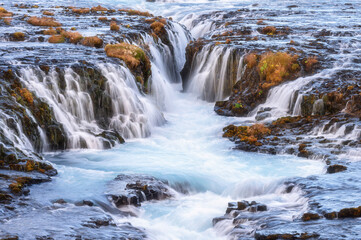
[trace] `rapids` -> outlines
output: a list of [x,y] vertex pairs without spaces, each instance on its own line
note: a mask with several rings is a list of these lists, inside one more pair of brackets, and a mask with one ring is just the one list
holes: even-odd
[[[62,152],[49,152],[46,146],[47,138],[42,135],[44,157],[60,172],[50,182],[32,186],[28,207],[1,225],[0,230],[10,234],[18,234],[21,239],[31,239],[35,236],[51,236],[57,239],[68,239],[80,233],[85,237],[100,239],[112,239],[129,223],[145,232],[148,239],[160,240],[221,239],[233,239],[228,235],[233,228],[232,223],[212,226],[212,219],[224,215],[228,202],[244,200],[260,202],[267,205],[271,213],[258,221],[290,221],[301,216],[309,207],[308,198],[300,188],[296,187],[286,195],[286,181],[325,174],[325,163],[320,160],[305,159],[290,155],[270,155],[232,150],[233,143],[222,137],[222,129],[228,124],[251,124],[260,107],[272,107],[272,118],[278,118],[290,112],[294,115],[300,115],[299,90],[316,78],[330,75],[334,68],[346,68],[352,54],[338,52],[334,54],[343,64],[332,66],[315,76],[303,78],[282,85],[271,90],[266,102],[254,110],[248,117],[240,118],[218,116],[213,109],[215,101],[227,98],[234,83],[229,82],[226,66],[230,64],[239,66],[235,73],[238,81],[242,73],[242,54],[236,59],[231,56],[231,48],[216,47],[203,49],[204,53],[195,62],[189,86],[183,92],[180,73],[185,62],[185,49],[189,41],[205,36],[216,29],[213,20],[221,19],[223,13],[216,14],[211,20],[200,16],[213,11],[235,10],[242,7],[280,9],[295,3],[300,4],[300,12],[307,17],[306,24],[312,24],[307,11],[307,1],[261,1],[258,6],[251,0],[239,1],[230,0],[216,1],[160,0],[156,1],[100,0],[81,0],[79,5],[98,4],[111,7],[130,7],[149,11],[157,15],[172,17],[175,21],[168,30],[173,50],[169,49],[166,45],[154,42],[152,37],[145,35],[141,41],[150,44],[152,72],[149,96],[138,90],[134,77],[126,67],[108,63],[97,64],[107,82],[106,94],[110,96],[113,115],[107,129],[101,128],[96,122],[92,103],[86,91],[86,85],[71,68],[67,68],[65,78],[67,87],[64,92],[58,89],[58,77],[55,71],[46,74],[39,69],[23,68],[20,78],[30,90],[43,97],[54,110],[56,119],[63,125],[68,135],[68,145],[70,150]],[[105,197],[110,187],[109,183],[120,173],[127,174],[146,174],[169,182],[171,188],[178,192],[170,200],[144,202],[140,208],[129,207],[132,216],[125,216],[115,210]],[[110,215],[117,227],[100,232],[96,229],[83,229],[84,220]],[[99,133],[109,129],[117,129],[126,139],[126,143],[104,150],[106,139],[90,133]],[[24,135],[20,141],[1,119],[0,125],[8,136],[21,148],[32,149],[31,145]],[[244,232],[249,238],[259,226],[257,221],[249,221]],[[313,130],[315,135],[332,134],[342,136],[344,129],[325,132],[321,128]],[[76,202],[89,200],[99,204],[95,207],[75,207]],[[319,0],[318,8],[311,10],[322,12],[328,5],[328,1]],[[351,153],[344,156],[356,155],[352,162],[358,162],[359,154]],[[353,133],[355,138],[359,137],[361,131],[357,128]],[[63,198],[67,203],[62,205],[54,203]],[[6,113],[0,112],[1,118],[10,118]],[[329,19],[328,25],[332,27],[336,24]],[[63,0],[64,5],[76,2]],[[292,23],[297,24],[297,18],[291,18]],[[329,11],[318,20],[324,20]],[[220,55],[224,57],[219,61],[215,61]]]

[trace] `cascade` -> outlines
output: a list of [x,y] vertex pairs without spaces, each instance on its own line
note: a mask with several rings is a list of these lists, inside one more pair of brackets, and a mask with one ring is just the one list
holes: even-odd
[[222,100],[229,96],[232,88],[236,81],[239,74],[243,68],[242,64],[240,64],[242,57],[237,56],[238,52],[232,47],[206,45],[194,58],[191,67],[191,72],[187,80],[186,90],[195,94],[202,99],[210,102]]

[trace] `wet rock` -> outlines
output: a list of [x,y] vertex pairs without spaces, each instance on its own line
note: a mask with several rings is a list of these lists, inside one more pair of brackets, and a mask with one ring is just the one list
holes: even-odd
[[84,200],[80,202],[76,202],[75,205],[76,206],[90,206],[90,207],[94,206],[94,203],[92,201],[86,200]]
[[63,199],[59,199],[55,201],[54,200],[54,204],[59,204],[64,205],[62,204],[67,204],[67,202]]
[[302,217],[302,221],[306,221],[317,220],[321,218],[321,216],[317,214],[313,213],[304,213]]
[[347,170],[347,167],[346,166],[335,164],[337,165],[332,165],[327,168],[327,173],[331,173],[329,174],[341,172]]
[[103,218],[96,218],[98,219],[93,218],[89,221],[86,223],[82,224],[83,226],[91,228],[97,228],[109,226],[116,226],[116,225],[110,217],[107,217]]
[[357,207],[359,208],[347,208],[343,209],[338,212],[338,218],[356,218],[361,217],[361,206]]
[[291,233],[275,234],[263,235],[265,234],[260,234],[256,232],[255,237],[256,240],[292,240],[311,239],[318,239],[320,235],[316,233],[308,234],[310,233]]
[[174,193],[166,181],[162,181],[150,176],[142,175],[128,175],[122,174],[117,176],[111,184],[111,188],[109,193],[107,193],[110,201],[114,203],[118,207],[129,205],[140,206],[141,202],[153,200],[161,200],[172,197]]

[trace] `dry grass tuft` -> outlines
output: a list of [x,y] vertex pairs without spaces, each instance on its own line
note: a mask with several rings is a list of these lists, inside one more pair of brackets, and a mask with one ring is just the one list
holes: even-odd
[[90,13],[90,9],[88,8],[72,8],[72,12],[76,14],[86,14]]
[[129,15],[146,16],[144,17],[153,17],[153,15],[148,12],[138,11],[140,10],[125,9],[121,9],[118,11],[122,12],[126,12]]
[[92,12],[103,11],[108,11],[108,9],[99,5],[95,7],[92,7],[91,10]]
[[115,31],[119,31],[120,28],[118,24],[117,26],[117,23],[115,21],[111,21],[110,24],[110,30]]
[[1,7],[0,8],[0,15],[1,19],[3,17],[9,17],[13,16],[13,13],[12,12],[8,12],[5,8]]
[[260,60],[258,64],[258,71],[262,80],[265,80],[265,82],[262,86],[262,88],[266,89],[278,84],[283,81],[293,73],[297,72],[301,69],[297,62],[298,55],[293,55],[283,52],[266,52],[260,56]]
[[12,34],[11,37],[13,40],[18,41],[24,41],[25,39],[25,34],[22,32],[16,32]]
[[166,33],[165,26],[166,25],[161,22],[158,21],[154,22],[153,22],[150,26],[154,33],[159,37],[160,37]]
[[112,45],[110,44],[106,45],[105,50],[107,56],[112,57],[118,58],[124,61],[129,68],[133,70],[137,68],[140,64],[141,62],[145,62],[146,64],[150,64],[149,60],[144,51],[140,48],[134,45],[129,44],[124,42],[121,43]]
[[55,43],[53,44],[64,43],[65,41],[65,37],[62,35],[52,35],[48,40],[49,43]]
[[277,33],[277,29],[273,26],[267,26],[265,27],[261,30],[262,34],[273,35]]
[[250,53],[246,55],[244,60],[247,65],[247,68],[252,68],[257,65],[257,61],[258,57],[257,54],[254,53]]
[[314,67],[318,62],[318,60],[316,56],[312,56],[314,57],[309,57],[305,60],[304,60],[303,64],[305,67],[306,72],[311,72],[314,68]]
[[65,38],[69,39],[70,43],[74,43],[75,44],[79,42],[83,39],[83,36],[78,32],[65,32],[62,34]]
[[92,36],[94,37],[84,37],[81,42],[82,45],[92,47],[101,48],[103,45],[103,40],[96,36]]
[[107,21],[109,19],[106,17],[99,17],[98,20],[101,21]]
[[49,11],[45,11],[44,10],[43,15],[50,16],[54,16],[54,13]]
[[37,17],[33,16],[35,17],[30,17],[27,21],[28,23],[33,25],[36,26],[41,26],[58,27],[62,25],[53,18],[49,17],[40,17],[42,18]]
[[235,138],[243,142],[253,145],[259,146],[263,145],[257,140],[263,139],[266,135],[267,136],[271,134],[271,130],[263,125],[264,124],[254,124],[256,125],[248,126],[238,126],[230,125],[223,129],[225,133],[224,133],[223,137],[231,138]]
[[46,35],[53,35],[57,34],[57,32],[54,28],[50,27],[49,29],[43,31],[43,34]]

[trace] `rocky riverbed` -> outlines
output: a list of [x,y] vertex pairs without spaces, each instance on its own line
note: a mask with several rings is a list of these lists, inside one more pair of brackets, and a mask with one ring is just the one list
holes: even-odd
[[[359,239],[360,202],[358,180],[361,143],[361,48],[360,3],[342,1],[309,3],[305,1],[263,2],[208,1],[197,3],[170,1],[103,2],[81,1],[72,7],[65,1],[54,3],[23,2],[16,0],[0,4],[0,204],[1,218],[0,239],[301,239]],[[96,149],[100,152],[88,152],[83,149]],[[29,232],[20,227],[24,223]]]

